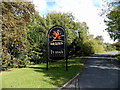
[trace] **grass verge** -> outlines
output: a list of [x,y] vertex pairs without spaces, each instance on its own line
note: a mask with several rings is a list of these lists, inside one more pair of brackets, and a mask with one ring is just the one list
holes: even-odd
[[116,55],[116,56],[120,63],[120,53],[119,53],[117,54]]
[[45,63],[38,65],[32,65],[28,67],[30,68],[13,69],[9,69],[8,71],[2,72],[2,88],[58,88],[60,87],[72,78],[79,72],[82,72],[83,71],[84,61],[85,61],[87,57],[78,57],[70,59],[68,61],[68,67],[69,65],[68,69],[70,70],[66,71],[65,68],[65,61],[62,60],[62,61],[55,62],[51,63],[49,63],[49,68],[48,72],[46,69],[46,65]]

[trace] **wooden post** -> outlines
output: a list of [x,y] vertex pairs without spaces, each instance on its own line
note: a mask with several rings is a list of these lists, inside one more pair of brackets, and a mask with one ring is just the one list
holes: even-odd
[[68,71],[68,59],[66,57],[66,71]]
[[46,70],[48,70],[48,60],[49,62],[48,57],[47,55],[46,66]]
[[66,71],[68,71],[68,49],[67,36],[67,31],[65,31],[65,53],[66,65]]

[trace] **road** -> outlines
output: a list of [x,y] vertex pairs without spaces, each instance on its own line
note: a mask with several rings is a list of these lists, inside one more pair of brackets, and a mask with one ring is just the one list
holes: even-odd
[[[102,90],[106,89],[111,90],[120,90],[120,69],[118,63],[115,62],[115,58],[114,55],[118,52],[111,52],[113,53],[109,53],[97,55],[90,58],[86,61],[86,63],[84,71],[79,77],[78,79],[79,79],[78,81],[76,80],[73,81],[72,84],[68,85],[68,88],[75,88],[75,82],[76,82],[78,86],[76,86],[80,88],[80,90],[100,90],[98,89]],[[78,82],[80,83],[77,83]]]

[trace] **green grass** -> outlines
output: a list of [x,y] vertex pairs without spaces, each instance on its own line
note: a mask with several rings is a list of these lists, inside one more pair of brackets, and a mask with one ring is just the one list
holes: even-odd
[[9,69],[9,71],[2,72],[2,88],[58,88],[64,84],[72,78],[79,72],[82,72],[84,64],[84,62],[86,58],[87,57],[75,57],[77,58],[70,59],[68,60],[69,64],[67,65],[69,65],[68,69],[70,70],[66,71],[65,68],[65,61],[61,61],[50,63],[49,64],[49,69],[47,72],[46,68],[46,64],[34,65],[29,66],[29,68],[13,69]]

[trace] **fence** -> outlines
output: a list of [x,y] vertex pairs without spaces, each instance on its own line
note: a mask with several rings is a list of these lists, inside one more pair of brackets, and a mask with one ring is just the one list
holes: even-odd
[[80,78],[79,80],[80,73],[78,73],[74,78],[69,81],[60,88],[57,90],[63,90],[66,89],[64,90],[69,89],[80,90]]

